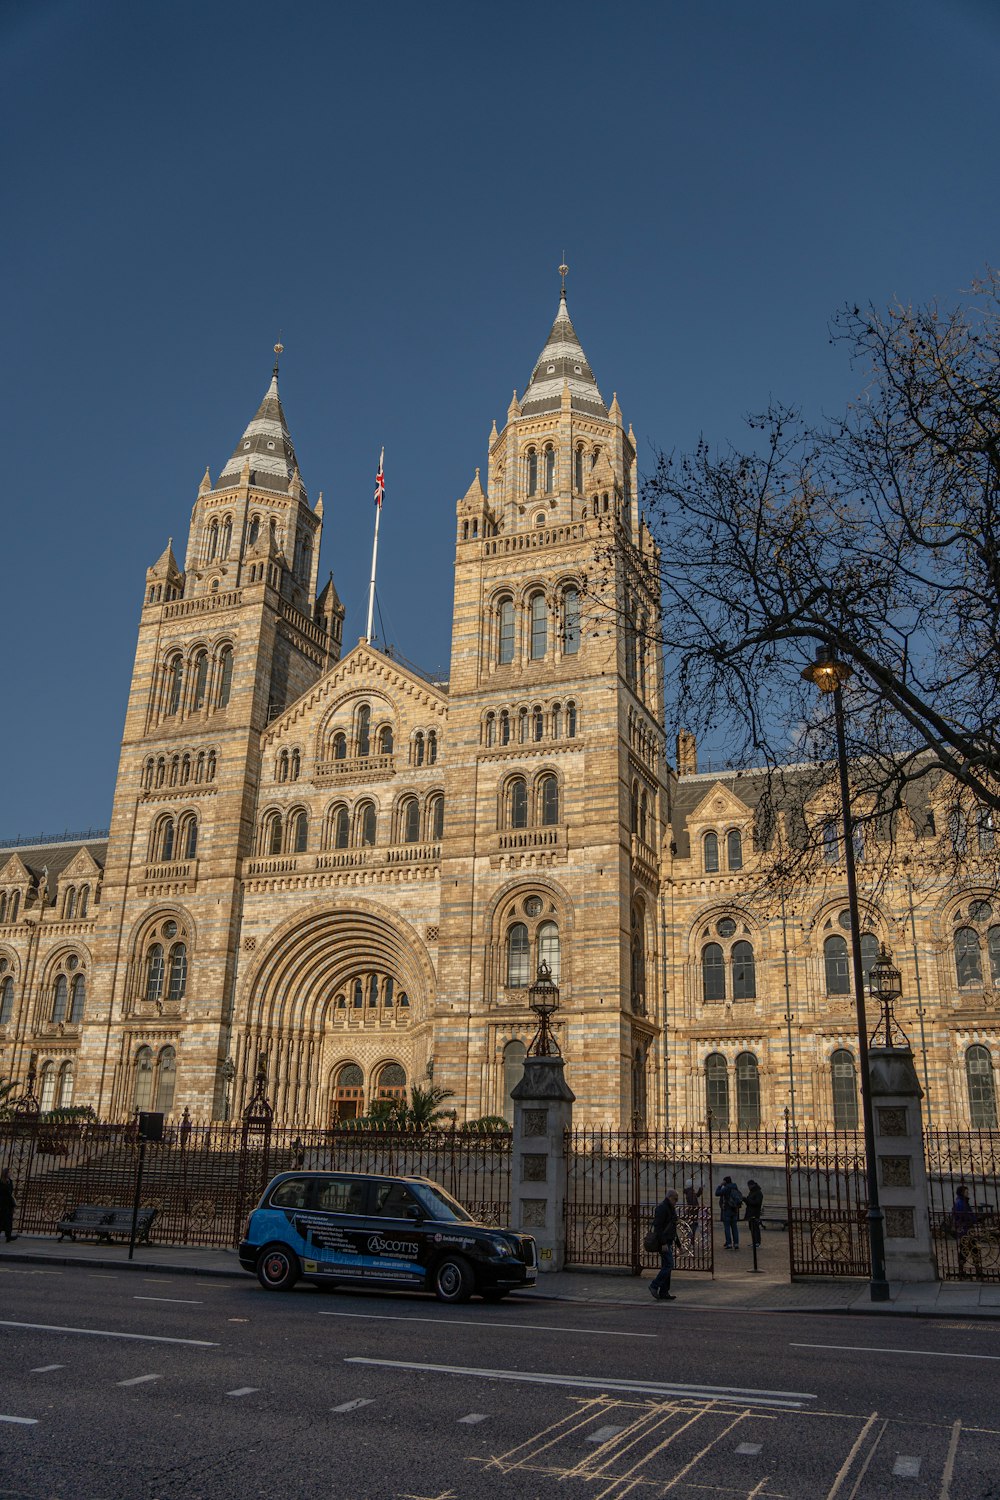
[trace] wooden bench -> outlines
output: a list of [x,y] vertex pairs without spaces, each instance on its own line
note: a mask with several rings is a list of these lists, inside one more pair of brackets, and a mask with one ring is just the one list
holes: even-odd
[[[78,1205],[57,1224],[60,1242],[67,1234],[74,1243],[77,1235],[93,1235],[100,1241],[110,1242],[116,1236],[131,1238],[132,1212],[130,1208],[95,1205]],[[157,1212],[156,1208],[144,1208],[139,1210],[136,1222],[136,1242],[148,1244],[151,1228]]]

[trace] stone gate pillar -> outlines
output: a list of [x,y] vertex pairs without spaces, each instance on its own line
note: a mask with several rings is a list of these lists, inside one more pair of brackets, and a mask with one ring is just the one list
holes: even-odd
[[883,1212],[887,1280],[908,1282],[937,1280],[937,1272],[930,1231],[928,1185],[922,1132],[921,1091],[911,1051],[908,1047],[871,1047],[869,1061],[880,1202]]
[[566,1153],[564,1136],[572,1121],[572,1106],[576,1098],[564,1078],[564,1062],[561,1056],[528,1056],[525,1060],[523,1077],[511,1092],[514,1108],[511,1173],[511,1227],[533,1235],[538,1248],[540,1272],[561,1271],[565,1260]]

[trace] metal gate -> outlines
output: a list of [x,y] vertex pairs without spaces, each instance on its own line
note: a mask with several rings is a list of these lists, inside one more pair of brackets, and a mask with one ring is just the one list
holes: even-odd
[[871,1266],[867,1216],[868,1202],[864,1137],[860,1133],[811,1131],[786,1128],[786,1172],[790,1269],[792,1279],[803,1276],[842,1277],[871,1277]]
[[[565,1206],[566,1258],[568,1266],[615,1267],[636,1273],[660,1267],[658,1252],[646,1252],[641,1245],[658,1203],[672,1187],[679,1195],[677,1270],[714,1271],[712,1221],[713,1184],[710,1135],[700,1131],[618,1131],[601,1128],[575,1128],[566,1132],[567,1188]],[[697,1195],[697,1206],[685,1204],[686,1184]]]
[[926,1131],[925,1144],[929,1201],[930,1228],[939,1277],[943,1280],[972,1279],[985,1282],[1000,1282],[1000,1132],[992,1130],[951,1131]]

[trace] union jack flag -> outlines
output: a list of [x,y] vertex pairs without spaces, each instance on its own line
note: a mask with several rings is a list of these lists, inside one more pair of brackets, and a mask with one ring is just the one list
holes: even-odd
[[384,448],[381,455],[375,483],[374,501],[377,508],[381,509],[383,503],[385,486],[384,481]]

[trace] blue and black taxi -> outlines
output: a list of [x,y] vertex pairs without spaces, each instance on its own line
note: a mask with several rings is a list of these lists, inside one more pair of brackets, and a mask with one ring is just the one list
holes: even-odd
[[239,1250],[240,1264],[268,1290],[289,1290],[300,1278],[323,1286],[358,1285],[429,1291],[446,1303],[464,1302],[475,1292],[488,1301],[498,1301],[510,1291],[532,1285],[537,1277],[537,1250],[531,1236],[478,1223],[455,1198],[428,1178],[299,1171],[278,1174],[269,1184],[248,1221]]

